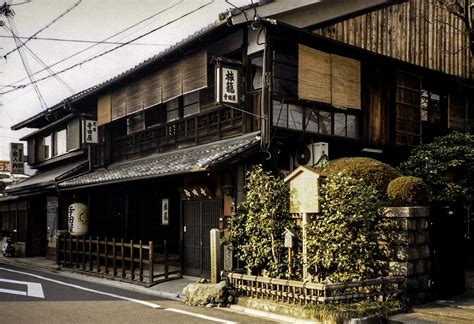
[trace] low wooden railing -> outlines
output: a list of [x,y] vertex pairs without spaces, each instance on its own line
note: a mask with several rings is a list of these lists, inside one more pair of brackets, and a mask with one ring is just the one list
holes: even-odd
[[405,291],[405,277],[387,277],[344,283],[324,284],[272,278],[234,273],[226,273],[225,275],[233,287],[238,291],[241,296],[266,299],[270,299],[275,301],[301,305],[312,304],[335,303],[344,303],[363,300],[386,300],[400,297]]
[[143,284],[149,286],[161,282],[182,277],[180,257],[168,255],[168,245],[166,240],[159,244],[150,241],[145,245],[141,240],[137,242],[104,238],[104,239],[81,236],[77,237],[66,235],[60,235],[57,240],[57,263],[61,266],[75,269],[86,272],[99,274],[131,282]]

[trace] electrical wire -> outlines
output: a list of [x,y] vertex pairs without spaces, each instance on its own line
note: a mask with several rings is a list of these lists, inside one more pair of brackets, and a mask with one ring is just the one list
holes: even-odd
[[[23,65],[30,81],[33,86],[36,93],[41,106],[44,111],[47,107],[47,105],[41,93],[37,84],[37,82],[32,75],[30,66],[29,65],[28,61],[21,47],[20,46],[18,52],[20,55],[20,57]],[[7,17],[7,19],[10,25],[10,29],[15,33],[16,33],[16,28],[12,18],[11,17]],[[17,39],[15,39],[15,42],[17,46],[21,45],[19,44]]]
[[18,50],[31,40],[34,37],[40,33],[48,28],[60,19],[79,5],[82,1],[83,0],[78,0],[75,4],[57,17],[47,24],[42,28],[31,36],[24,42],[23,41],[23,45],[18,46],[12,50],[11,50],[2,56],[5,58],[10,54]]
[[[172,20],[139,36],[133,39],[115,47],[80,62],[58,71],[54,73],[54,75],[47,76],[37,79],[36,82],[44,81],[45,80],[56,75],[63,73],[77,67],[108,54],[129,44],[148,35],[157,31],[186,17],[198,11],[214,2],[213,0],[195,9]],[[12,89],[4,92],[0,92],[0,94],[4,94],[9,93],[17,89]],[[24,84],[25,87],[35,83],[32,80],[30,83]]]
[[[22,39],[27,39],[43,41],[67,42],[74,43],[85,43],[100,44],[104,44],[119,45],[124,43],[125,42],[120,42],[98,41],[89,40],[75,39],[54,38],[44,37],[27,37],[17,36],[17,38]],[[133,43],[129,45],[146,46],[169,46],[172,44],[162,44],[142,43]],[[5,35],[0,35],[0,38],[13,38],[13,36]]]
[[[39,64],[43,67],[53,76],[55,72],[47,66],[45,62],[38,57],[32,50],[17,37],[13,30],[9,30],[12,34],[14,39],[20,44],[22,44],[25,49],[33,56]],[[56,75],[55,74],[55,79],[59,82],[63,84],[68,91],[72,94],[74,94],[75,90],[60,77]],[[4,28],[8,30],[8,27],[4,26]]]
[[[97,43],[87,47],[52,64],[48,66],[51,68],[72,58],[98,45],[103,44],[110,39],[127,31],[143,23],[144,22],[149,20],[179,5],[185,1],[182,0],[162,10],[139,21],[108,37]],[[29,78],[24,78],[19,80],[12,83],[12,86]],[[33,76],[46,70],[45,69],[41,69],[41,70],[34,72]],[[11,92],[11,90],[5,92],[1,92],[0,94],[5,94]],[[20,85],[19,88],[24,88],[28,85]],[[123,43],[119,45],[128,45],[128,43]],[[12,89],[15,90],[17,89]]]

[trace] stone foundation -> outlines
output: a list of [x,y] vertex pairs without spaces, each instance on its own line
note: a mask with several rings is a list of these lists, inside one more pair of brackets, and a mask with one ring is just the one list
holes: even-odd
[[389,266],[391,275],[404,276],[407,278],[407,296],[412,304],[419,304],[425,302],[427,299],[430,286],[430,276],[431,266],[428,227],[428,218],[430,214],[430,207],[390,207],[384,209],[385,216],[388,217],[391,227],[394,231],[390,246],[390,259]]

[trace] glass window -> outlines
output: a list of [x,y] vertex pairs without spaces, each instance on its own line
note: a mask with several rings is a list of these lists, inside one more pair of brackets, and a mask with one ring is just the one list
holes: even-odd
[[305,127],[306,131],[313,132],[318,132],[319,130],[319,121],[318,123],[319,117],[319,111],[315,109],[308,108],[307,110],[306,108]]
[[439,124],[441,121],[441,98],[439,94],[426,90],[422,90],[421,95],[421,120],[425,122],[432,124]]
[[55,134],[54,145],[54,154],[55,156],[60,155],[67,153],[67,129],[63,129],[59,131],[58,130]]
[[332,116],[331,112],[321,111],[319,113],[319,133],[324,134],[328,134],[328,135],[332,134]]
[[276,126],[284,127],[288,127],[288,106],[282,102],[278,101],[273,101],[273,125]]
[[344,113],[335,113],[334,116],[334,135],[341,136],[346,136],[346,114]]
[[199,91],[194,91],[196,92],[189,93],[183,96],[183,115],[184,117],[199,113]]
[[166,103],[167,118],[166,119],[167,121],[171,121],[175,120],[179,118],[179,102],[178,98],[176,98]]
[[358,119],[356,116],[352,115],[347,115],[347,137],[352,138],[359,138],[359,130]]
[[44,136],[42,144],[44,149],[44,159],[50,159],[52,156],[52,137],[53,136],[49,135],[45,137]]
[[262,83],[263,63],[263,58],[262,56],[259,56],[251,58],[250,62],[251,70],[251,89],[253,90],[262,88]]
[[303,108],[300,106],[289,104],[288,107],[288,128],[299,130],[303,130]]
[[143,112],[139,112],[139,113],[132,115],[128,117],[128,134],[130,134],[144,129],[144,114]]

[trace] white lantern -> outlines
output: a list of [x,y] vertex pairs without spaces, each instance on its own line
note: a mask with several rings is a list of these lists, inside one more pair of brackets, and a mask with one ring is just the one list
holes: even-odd
[[68,227],[69,233],[73,236],[79,236],[87,234],[88,230],[88,223],[89,217],[88,212],[88,208],[85,204],[79,203],[72,203],[68,208]]

